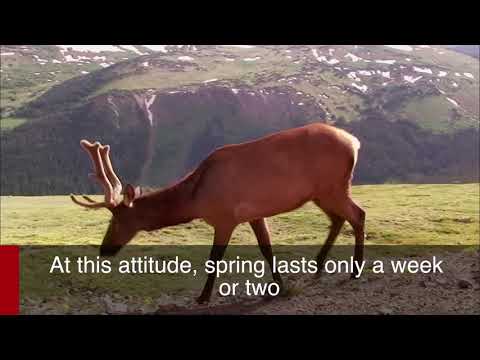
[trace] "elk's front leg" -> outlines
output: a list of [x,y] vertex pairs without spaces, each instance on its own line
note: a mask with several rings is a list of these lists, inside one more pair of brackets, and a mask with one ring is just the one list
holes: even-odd
[[[234,228],[234,226],[223,227],[215,227],[214,243],[211,250],[209,259],[216,262],[222,259]],[[208,277],[201,294],[197,299],[197,303],[200,304],[207,302],[210,300],[215,281],[215,273],[210,273]]]
[[283,292],[284,288],[282,278],[278,272],[274,272],[273,265],[273,255],[271,245],[270,237],[268,227],[264,218],[262,218],[250,222],[250,225],[255,234],[262,254],[267,261],[270,267],[272,274],[273,279],[280,287]]

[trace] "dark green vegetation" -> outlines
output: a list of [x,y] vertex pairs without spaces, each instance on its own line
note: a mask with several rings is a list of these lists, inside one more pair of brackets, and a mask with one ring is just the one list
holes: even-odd
[[317,121],[332,123],[351,131],[363,142],[354,182],[359,183],[405,182],[426,183],[478,181],[479,146],[478,117],[479,111],[478,60],[438,46],[424,47],[413,46],[411,52],[381,46],[327,46],[261,46],[245,49],[218,46],[174,49],[168,52],[140,56],[63,82],[32,101],[24,103],[10,116],[28,120],[11,130],[2,131],[2,194],[63,194],[73,192],[97,192],[96,185],[89,182],[86,175],[90,170],[89,160],[79,146],[79,139],[86,138],[112,144],[113,163],[124,182],[155,187],[167,185],[191,170],[217,146],[254,139],[269,133]]

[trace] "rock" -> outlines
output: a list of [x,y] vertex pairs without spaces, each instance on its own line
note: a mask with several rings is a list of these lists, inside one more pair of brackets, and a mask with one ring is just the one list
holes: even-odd
[[447,280],[444,278],[439,278],[435,280],[437,284],[438,283],[440,285],[445,285],[447,284]]
[[473,286],[473,284],[469,281],[465,279],[460,279],[457,284],[459,288],[464,289],[472,288]]
[[397,296],[401,293],[398,291],[391,291],[390,293],[390,297],[392,298]]
[[105,309],[108,314],[119,314],[126,313],[128,312],[128,308],[127,304],[113,302],[109,296],[108,295],[104,297],[103,296],[103,300],[105,305]]
[[383,306],[379,309],[379,314],[384,315],[391,315],[393,314],[393,310],[387,307]]
[[111,304],[106,304],[106,309],[109,314],[120,314],[127,313],[128,311],[128,307],[126,304],[118,303],[109,303]]

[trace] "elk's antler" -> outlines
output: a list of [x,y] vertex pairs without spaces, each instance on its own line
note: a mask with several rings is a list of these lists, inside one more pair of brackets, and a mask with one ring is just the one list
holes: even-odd
[[122,184],[114,172],[109,155],[110,149],[110,145],[102,146],[98,141],[93,144],[86,140],[81,140],[80,144],[89,155],[92,161],[94,167],[95,173],[89,174],[89,176],[99,182],[104,189],[104,196],[105,198],[103,202],[97,202],[84,195],[83,198],[88,201],[88,203],[79,201],[72,195],[70,196],[73,202],[81,206],[93,209],[97,209],[103,207],[112,208],[118,205],[121,201]]

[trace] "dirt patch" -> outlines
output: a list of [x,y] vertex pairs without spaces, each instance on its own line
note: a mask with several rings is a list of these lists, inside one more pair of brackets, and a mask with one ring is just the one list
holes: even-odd
[[22,314],[125,314],[166,315],[219,315],[278,314],[282,315],[313,314],[376,314],[380,315],[413,314],[480,314],[480,268],[479,264],[480,252],[464,251],[442,256],[445,264],[443,274],[428,275],[422,274],[375,274],[371,272],[364,273],[360,279],[353,280],[346,274],[326,274],[319,278],[308,275],[285,277],[288,290],[288,296],[272,298],[250,297],[243,295],[232,297],[214,296],[208,305],[197,305],[194,298],[199,294],[192,292],[180,295],[164,295],[145,303],[145,299],[133,297],[118,297],[106,295],[99,296],[92,293],[82,294],[80,301],[75,305],[65,305],[62,299],[46,299],[40,302],[25,298],[22,303]]

